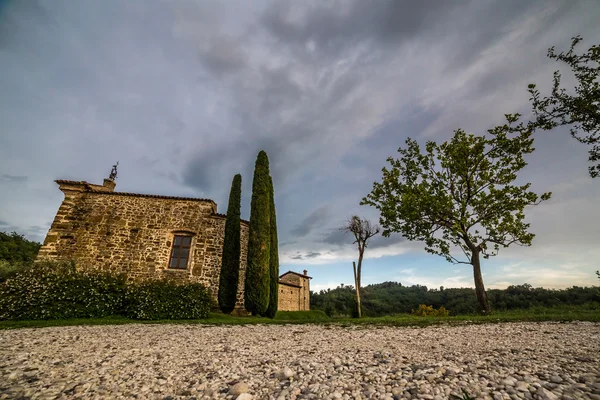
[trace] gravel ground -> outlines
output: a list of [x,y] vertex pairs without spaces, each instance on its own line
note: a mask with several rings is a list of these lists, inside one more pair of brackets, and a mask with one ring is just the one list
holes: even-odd
[[600,323],[505,323],[484,325],[442,326],[422,328],[296,325],[210,326],[196,325],[141,325],[59,327],[0,331],[0,398],[64,399],[77,398],[113,399],[126,398],[155,399],[339,399],[368,398],[391,399],[447,399],[454,393],[462,396],[461,387],[475,398],[502,399],[600,399]]

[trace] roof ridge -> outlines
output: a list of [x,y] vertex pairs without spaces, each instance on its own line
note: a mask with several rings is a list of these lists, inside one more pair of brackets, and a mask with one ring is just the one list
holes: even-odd
[[110,195],[118,195],[134,197],[157,198],[162,199],[185,200],[193,201],[197,201],[210,202],[216,204],[213,199],[202,198],[188,197],[178,196],[160,195],[139,193],[123,192],[112,192],[100,190],[93,189],[89,189],[85,192],[100,193]]
[[312,279],[312,277],[293,271],[290,270],[279,276],[279,278],[280,278],[288,274],[293,274],[297,275],[301,277],[305,277],[311,279]]
[[[227,217],[227,215],[222,213],[214,213],[210,215],[213,216],[225,218]],[[240,218],[240,221],[244,222],[248,224],[249,224],[249,221],[244,219]]]
[[56,183],[61,184],[68,184],[85,185],[85,192],[92,193],[99,193],[107,195],[118,195],[134,197],[154,198],[180,200],[197,201],[210,202],[216,204],[214,200],[206,198],[201,198],[178,196],[160,195],[140,193],[110,191],[94,189],[93,186],[102,186],[98,185],[92,184],[86,181],[58,180],[55,180]]
[[302,288],[302,287],[303,286],[292,283],[280,280],[278,282],[279,284],[283,284],[289,286],[295,287]]

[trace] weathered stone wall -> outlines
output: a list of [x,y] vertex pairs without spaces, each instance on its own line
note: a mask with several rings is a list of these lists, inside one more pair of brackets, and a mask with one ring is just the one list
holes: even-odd
[[[217,301],[226,216],[216,213],[216,204],[211,200],[135,194],[114,192],[115,182],[105,179],[103,185],[96,185],[81,181],[57,181],[65,196],[38,256],[38,260],[74,260],[79,268],[84,268],[126,273],[132,279],[150,279],[163,278],[203,283]],[[292,286],[280,284],[278,309],[284,311],[310,310],[309,277],[288,272],[280,279]],[[184,234],[192,237],[187,269],[168,269],[173,239],[176,234]],[[248,225],[246,221],[241,221],[241,250],[240,269],[236,308],[240,314],[244,307],[244,284],[247,261]]]
[[281,283],[279,284],[278,305],[278,310],[283,311],[300,311],[300,292],[301,288],[293,286],[289,286]]
[[310,277],[304,276],[290,272],[289,272],[280,277],[280,281],[289,284],[290,286],[280,283],[280,299],[278,303],[280,311],[289,311],[310,310]]
[[[213,272],[207,282],[207,286],[213,289],[213,295],[216,302],[218,291],[220,274],[222,263],[222,253],[224,242],[224,238],[226,217],[221,215],[211,215],[208,222],[209,228],[205,231],[206,236],[207,250],[205,259],[204,260],[205,266]],[[247,262],[248,238],[248,226],[246,222],[241,222],[241,245],[240,266],[237,297],[236,308],[244,308],[244,285]]]
[[[65,194],[65,198],[58,211],[50,230],[38,255],[38,259],[56,259],[75,260],[80,268],[91,268],[126,273],[133,279],[159,278],[168,277],[173,279],[199,282],[205,284],[215,299],[217,295],[224,235],[225,216],[216,215],[216,204],[209,200],[140,195],[112,192],[113,187],[91,185],[84,182],[58,181],[60,188]],[[168,269],[168,265],[173,238],[176,233],[184,233],[193,236],[187,270]],[[242,221],[241,232],[241,242],[240,283],[238,291],[238,306],[243,305],[243,283],[245,275],[248,235],[248,224]]]

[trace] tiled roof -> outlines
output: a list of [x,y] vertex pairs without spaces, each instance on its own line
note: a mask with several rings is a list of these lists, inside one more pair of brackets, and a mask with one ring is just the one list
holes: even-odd
[[[216,213],[212,214],[213,218],[214,217],[226,218],[227,216],[226,214]],[[242,219],[240,219],[240,221],[246,224],[249,224],[249,221]]]
[[85,181],[81,181],[63,180],[55,180],[56,183],[60,184],[64,184],[85,185],[89,184],[89,183]]
[[289,274],[294,274],[304,278],[307,278],[312,279],[312,277],[305,275],[292,271],[289,271],[285,273],[279,276],[281,277],[278,278],[281,278],[286,275]]
[[85,192],[98,193],[109,195],[115,195],[135,197],[152,198],[163,199],[182,200],[195,201],[206,202],[210,202],[216,204],[213,200],[209,199],[188,197],[170,196],[147,194],[134,193],[124,192],[114,192],[94,189],[92,185],[85,181],[56,180],[54,181],[58,184],[85,185]]
[[287,285],[288,286],[301,288],[303,286],[298,285],[283,281],[279,280],[279,284]]

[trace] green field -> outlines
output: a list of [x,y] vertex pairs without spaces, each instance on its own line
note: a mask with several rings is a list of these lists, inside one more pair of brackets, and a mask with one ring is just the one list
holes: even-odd
[[566,306],[550,308],[534,308],[523,310],[499,311],[487,316],[477,315],[463,315],[444,317],[419,317],[408,314],[401,314],[390,316],[372,318],[366,317],[360,319],[352,318],[330,318],[321,311],[289,312],[278,312],[275,319],[260,317],[236,317],[212,312],[207,319],[197,320],[172,320],[142,321],[119,317],[109,318],[20,321],[0,321],[0,329],[30,328],[60,326],[87,325],[149,324],[188,324],[221,325],[272,324],[317,324],[346,326],[353,325],[411,326],[426,326],[440,324],[446,324],[450,325],[509,322],[578,321],[600,322],[600,309],[587,305],[582,306]]

